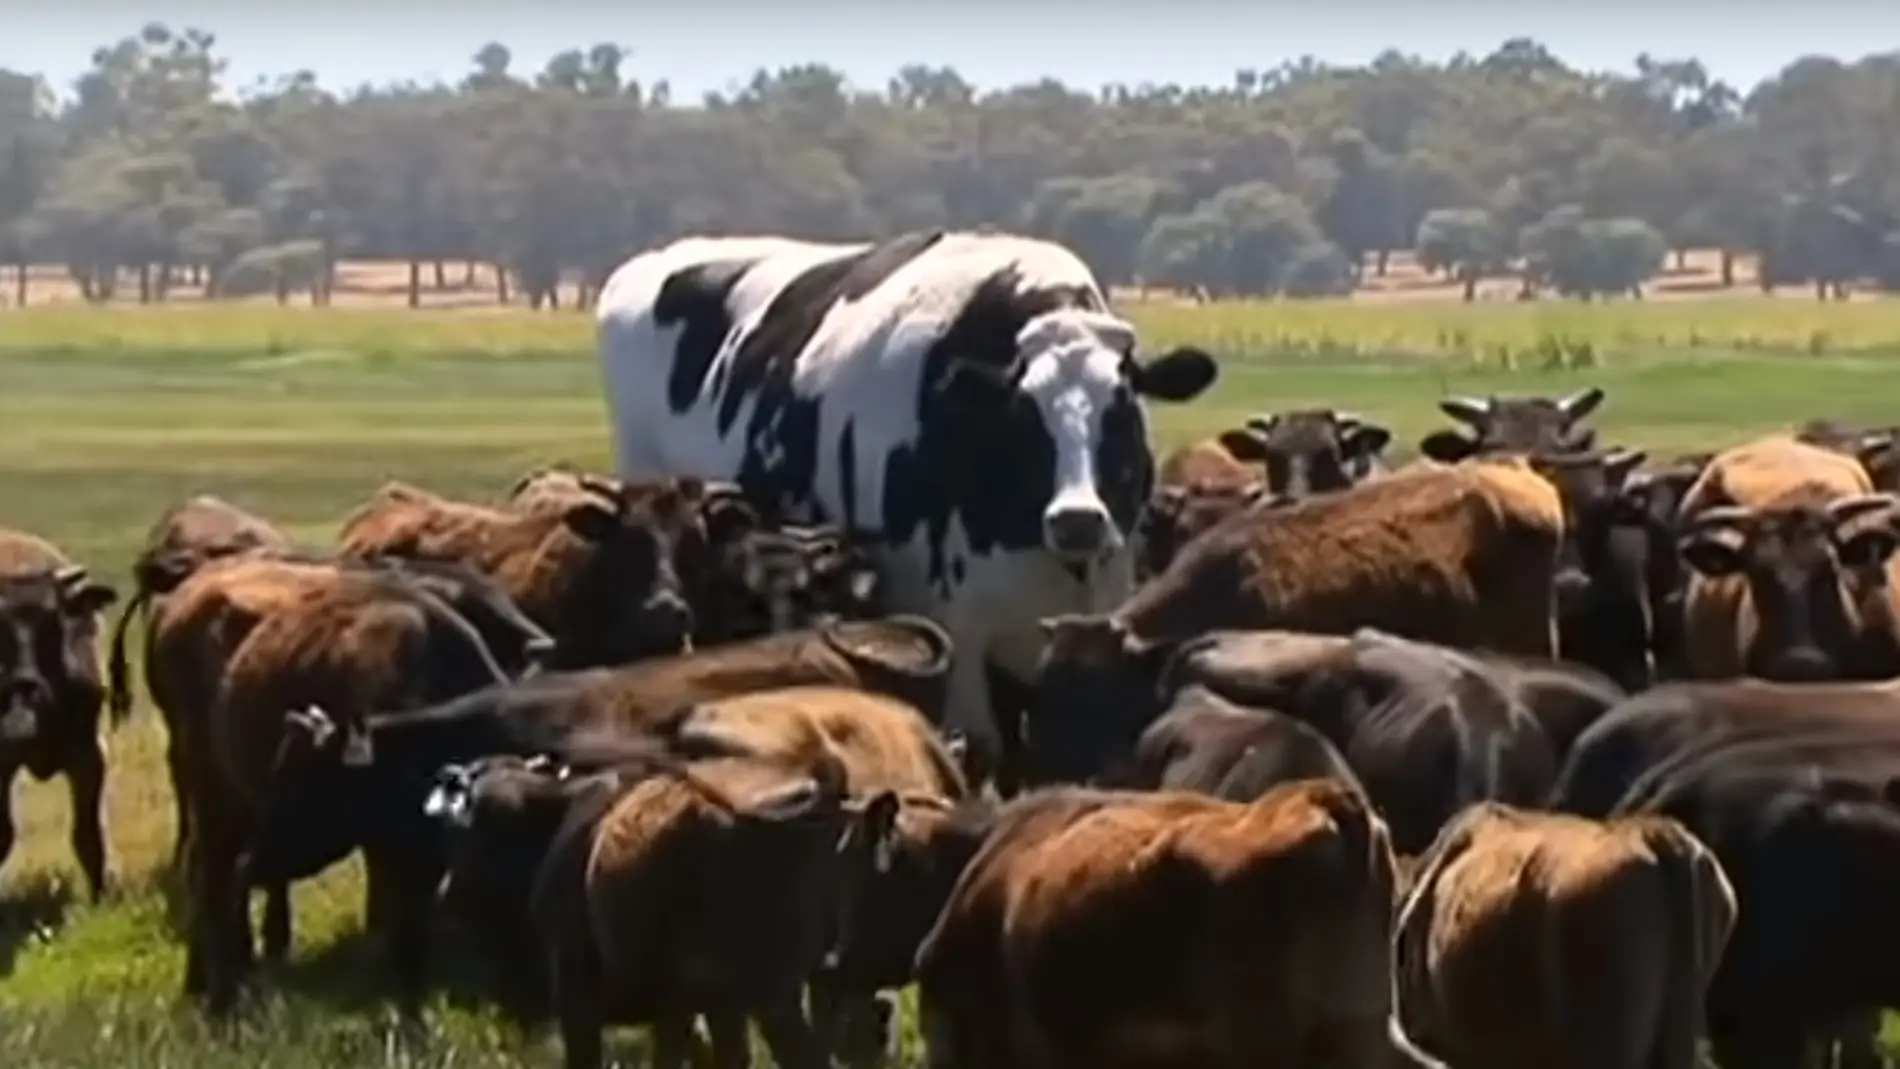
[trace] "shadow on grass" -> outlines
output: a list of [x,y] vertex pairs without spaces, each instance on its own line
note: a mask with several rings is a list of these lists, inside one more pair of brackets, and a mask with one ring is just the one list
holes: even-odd
[[[266,968],[259,975],[264,984],[336,1012],[357,1014],[378,1012],[393,1006],[400,990],[382,938],[360,930],[343,935],[312,953],[293,953],[284,964]],[[457,1009],[476,1011],[494,1007],[492,973],[486,963],[473,953],[464,932],[439,924],[431,933],[432,945],[428,978],[430,995]]]
[[0,977],[11,976],[21,952],[31,944],[51,939],[64,922],[75,901],[75,895],[70,886],[48,875],[26,881],[0,900]]

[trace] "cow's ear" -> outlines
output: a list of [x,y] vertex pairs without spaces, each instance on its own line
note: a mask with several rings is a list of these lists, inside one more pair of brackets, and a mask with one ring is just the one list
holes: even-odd
[[1390,430],[1380,425],[1365,423],[1358,423],[1348,428],[1342,436],[1342,443],[1348,456],[1375,457],[1382,453],[1391,441],[1392,435]]
[[562,517],[567,528],[582,538],[596,542],[608,540],[619,527],[621,520],[620,514],[614,503],[593,499],[577,500],[567,508]]
[[1419,447],[1421,454],[1431,459],[1445,463],[1456,463],[1474,454],[1478,448],[1476,442],[1454,430],[1442,429],[1431,433],[1420,440]]
[[1170,351],[1143,363],[1136,363],[1131,371],[1131,387],[1137,394],[1150,399],[1173,402],[1185,402],[1197,397],[1215,382],[1218,376],[1218,364],[1210,354],[1196,347],[1185,346]]
[[95,580],[89,580],[65,593],[64,604],[72,615],[88,616],[96,614],[116,602],[118,596],[116,590],[108,584]]
[[1853,533],[1841,541],[1837,549],[1837,554],[1843,566],[1853,569],[1872,569],[1884,567],[1889,558],[1900,548],[1900,534],[1889,524],[1881,523],[1866,527]]
[[1222,432],[1217,439],[1222,448],[1236,460],[1252,463],[1264,462],[1268,456],[1263,438],[1258,432],[1243,428],[1234,428]]

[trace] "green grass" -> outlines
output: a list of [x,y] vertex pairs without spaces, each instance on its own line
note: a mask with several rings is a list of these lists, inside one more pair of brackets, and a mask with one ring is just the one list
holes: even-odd
[[[0,313],[0,523],[43,533],[118,583],[156,513],[191,492],[215,491],[272,517],[312,542],[328,541],[339,518],[384,478],[398,477],[466,496],[495,495],[526,467],[555,458],[604,466],[607,440],[587,317],[569,314],[360,312],[263,309],[54,309]],[[1446,390],[1559,393],[1592,382],[1610,391],[1598,418],[1606,440],[1665,452],[1721,444],[1813,415],[1892,423],[1900,413],[1889,384],[1900,365],[1900,306],[1760,300],[1576,307],[1289,304],[1137,309],[1150,348],[1193,340],[1229,357],[1221,382],[1204,402],[1159,412],[1157,435],[1166,445],[1211,432],[1253,411],[1320,403],[1354,408],[1391,426],[1403,445],[1440,422],[1434,400]],[[417,1065],[553,1064],[555,1045],[543,1039],[523,1049],[484,1011],[446,996],[433,1008],[433,1042],[414,1057],[389,1044],[374,956],[356,937],[361,897],[354,865],[297,888],[294,962],[274,982],[260,1019],[234,1046],[213,1041],[174,1003],[183,958],[154,885],[174,835],[157,717],[144,707],[110,742],[109,837],[125,892],[106,908],[64,907],[75,874],[67,848],[63,785],[24,783],[14,792],[22,840],[0,877],[0,1033],[14,1064],[45,1066],[316,1066],[406,1059]]]

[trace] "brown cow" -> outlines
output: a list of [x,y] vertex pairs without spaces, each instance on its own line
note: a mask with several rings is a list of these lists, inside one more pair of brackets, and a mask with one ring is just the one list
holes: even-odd
[[1520,460],[1483,460],[1452,466],[1429,463],[1345,490],[1283,507],[1256,506],[1193,541],[1167,570],[1141,586],[1122,606],[1106,616],[1056,616],[1043,624],[1049,638],[1041,680],[1038,718],[1089,709],[1105,694],[1150,689],[1161,666],[1180,643],[1215,629],[1277,629],[1346,635],[1363,626],[1442,644],[1553,658],[1556,652],[1553,581],[1563,530],[1562,504],[1554,487]]
[[167,510],[153,525],[132,568],[134,592],[121,611],[111,639],[109,660],[110,698],[115,715],[127,715],[133,699],[129,687],[125,643],[134,612],[143,611],[148,621],[154,600],[168,593],[206,562],[228,556],[258,551],[291,551],[292,539],[270,522],[220,498],[198,494]]
[[507,501],[509,507],[525,513],[563,514],[578,500],[593,500],[610,509],[622,493],[623,484],[618,480],[574,468],[564,463],[534,469],[518,478],[509,491]]
[[1816,419],[1802,425],[1794,431],[1797,440],[1837,451],[1852,456],[1865,467],[1875,488],[1887,492],[1900,492],[1900,427],[1857,430],[1830,420]]
[[1804,495],[1761,508],[1720,506],[1704,509],[1690,521],[1679,550],[1694,573],[1684,600],[1687,671],[1695,679],[1747,675],[1789,682],[1812,682],[1830,679],[1884,679],[1900,673],[1900,563],[1893,558],[1900,541],[1894,522],[1900,500],[1889,494],[1856,494],[1818,504]]
[[[654,1065],[674,1069],[684,1064],[695,1013],[708,1013],[716,1064],[743,1065],[747,1060],[746,1016],[756,1019],[777,1064],[795,1069],[822,1069],[830,1060],[801,1006],[804,984],[831,948],[861,869],[869,870],[873,845],[885,839],[898,803],[888,791],[862,801],[847,798],[844,769],[835,761],[780,763],[751,758],[718,758],[674,768],[582,779],[532,888],[530,911],[539,942],[551,954],[553,999],[569,1069],[594,1069],[601,1064],[600,1030],[609,1022],[654,1024]],[[466,813],[469,833],[482,834],[472,809],[454,797],[432,796],[430,811],[449,816]],[[545,773],[558,783],[564,771]]]
[[1244,805],[1186,793],[1095,795],[1077,791],[1070,803],[1025,807],[1016,820],[1004,819],[967,866],[917,957],[922,1026],[933,1065],[1034,1069],[1076,1066],[1202,1069],[1267,1065],[1304,1069],[1438,1064],[1414,1047],[1397,1022],[1390,968],[1395,868],[1384,825],[1348,784],[1322,779],[1285,784]]
[[1219,437],[1198,442],[1177,448],[1164,458],[1156,470],[1156,485],[1160,487],[1196,485],[1223,488],[1241,488],[1264,481],[1264,472],[1259,465],[1247,463],[1238,458],[1226,442],[1230,439],[1243,449],[1253,447],[1254,439],[1243,430],[1229,430]]
[[388,484],[343,524],[338,543],[345,553],[455,559],[491,575],[526,612],[555,639],[557,664],[567,667],[612,664],[676,651],[689,642],[694,623],[687,597],[702,579],[710,550],[701,506],[707,487],[697,479],[679,479],[657,486],[624,486],[611,504],[591,494],[577,496],[563,512],[521,513],[454,501],[400,483]]
[[1552,453],[1589,450],[1595,442],[1595,429],[1580,425],[1605,399],[1604,390],[1591,386],[1559,399],[1541,397],[1453,396],[1440,400],[1439,409],[1471,430],[1470,436],[1450,429],[1437,430],[1420,439],[1420,452],[1427,457],[1448,463],[1495,451]]
[[1678,520],[1685,523],[1709,508],[1731,506],[1758,508],[1774,503],[1800,499],[1819,506],[1837,498],[1870,493],[1875,490],[1864,466],[1853,457],[1828,448],[1803,442],[1788,434],[1774,434],[1721,451],[1710,460],[1684,495],[1678,509]]
[[[366,710],[429,701],[506,677],[479,632],[446,601],[401,573],[328,562],[235,556],[206,563],[156,607],[150,635],[148,683],[169,729],[168,761],[181,814],[180,847],[204,930],[216,930],[213,946],[195,938],[187,976],[188,990],[211,994],[214,1009],[222,1009],[250,956],[248,925],[240,915],[218,928],[218,910],[238,911],[242,901],[231,875],[261,788],[257,779],[270,768],[285,705],[277,703],[280,688],[315,693],[360,715]],[[285,880],[266,881],[265,953],[280,959],[290,936]],[[214,979],[205,972],[207,964],[229,967]]]
[[1712,852],[1674,819],[1647,815],[1603,823],[1565,815],[1529,812],[1494,803],[1479,803],[1450,823],[1422,860],[1397,922],[1397,971],[1404,1022],[1425,1047],[1461,1069],[1586,1066],[1596,1069],[1696,1069],[1705,993],[1737,918],[1736,894]]
[[99,738],[99,715],[104,695],[97,652],[97,615],[118,596],[111,586],[95,579],[47,541],[27,533],[0,529],[0,864],[10,855],[16,833],[11,810],[11,785],[22,768],[40,782],[59,774],[67,778],[71,808],[71,844],[94,900],[100,899],[107,885],[107,863],[102,816],[106,758]]

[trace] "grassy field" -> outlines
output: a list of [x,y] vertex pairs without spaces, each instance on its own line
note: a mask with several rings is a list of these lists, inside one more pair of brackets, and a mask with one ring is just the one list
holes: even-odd
[[[161,508],[193,492],[216,491],[282,522],[311,542],[327,541],[341,515],[385,478],[398,477],[462,495],[494,495],[527,466],[556,459],[604,465],[606,435],[586,316],[512,313],[179,308],[50,308],[0,313],[0,524],[39,531],[120,584],[140,537]],[[1887,424],[1899,421],[1900,304],[1714,300],[1600,306],[1288,304],[1135,308],[1150,347],[1193,340],[1228,358],[1221,382],[1206,402],[1159,413],[1158,435],[1165,445],[1209,432],[1255,410],[1323,403],[1355,408],[1392,426],[1402,444],[1439,422],[1434,400],[1446,391],[1560,392],[1595,383],[1610,393],[1598,417],[1606,441],[1665,452],[1718,444],[1814,415]],[[63,785],[24,784],[14,790],[22,841],[0,876],[0,1041],[20,1065],[77,1067],[558,1064],[552,1040],[520,1047],[495,1021],[455,997],[434,1008],[435,1038],[421,1053],[387,1046],[375,956],[356,940],[361,895],[353,866],[297,889],[294,957],[257,1025],[235,1047],[212,1042],[174,1005],[182,958],[154,884],[174,834],[156,716],[144,706],[113,740],[108,830],[124,891],[107,908],[67,907],[67,889],[78,879],[67,849]]]

